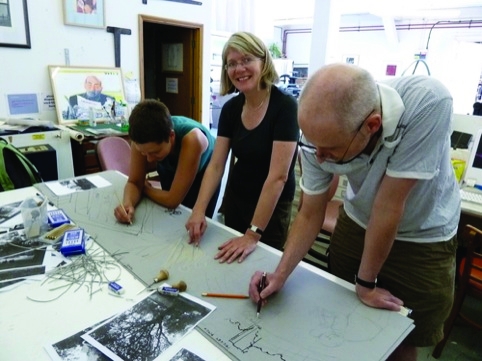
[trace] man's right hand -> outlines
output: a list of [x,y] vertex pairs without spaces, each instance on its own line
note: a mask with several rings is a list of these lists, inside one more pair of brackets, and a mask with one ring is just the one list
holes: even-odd
[[267,302],[267,298],[271,295],[279,291],[283,286],[285,282],[277,273],[267,273],[266,276],[265,288],[260,292],[259,289],[259,285],[262,278],[264,272],[260,271],[256,271],[252,277],[249,286],[249,294],[252,301],[256,303],[261,299],[263,307]]

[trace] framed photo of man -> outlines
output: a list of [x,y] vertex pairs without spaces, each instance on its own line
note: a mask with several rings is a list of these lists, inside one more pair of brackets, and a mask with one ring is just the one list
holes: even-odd
[[80,120],[88,120],[94,114],[96,121],[106,121],[110,119],[111,110],[116,104],[125,102],[125,95],[121,68],[81,67],[49,65],[49,72],[57,114],[58,124],[72,124],[76,123]]

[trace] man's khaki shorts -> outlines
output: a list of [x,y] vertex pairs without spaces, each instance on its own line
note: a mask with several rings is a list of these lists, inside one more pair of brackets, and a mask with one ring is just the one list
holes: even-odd
[[[421,243],[401,241],[395,241],[390,253],[377,278],[377,286],[386,289],[404,302],[404,306],[414,310],[410,316],[414,320],[415,328],[404,341],[405,344],[420,347],[435,345],[442,339],[444,322],[449,314],[453,303],[457,239],[454,237],[448,241],[444,241],[432,243]],[[365,230],[348,217],[341,206],[338,221],[330,242],[330,270],[333,274],[350,282],[354,283],[354,277],[358,270],[363,249]]]

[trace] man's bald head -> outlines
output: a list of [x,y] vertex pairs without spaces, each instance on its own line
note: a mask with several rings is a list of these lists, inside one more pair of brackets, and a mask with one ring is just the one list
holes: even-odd
[[377,87],[375,81],[371,75],[365,70],[356,66],[342,63],[337,63],[324,66],[315,72],[304,85],[299,101],[299,111],[300,127],[306,121],[310,122],[319,121],[336,122],[341,129],[347,130],[356,128],[357,124],[360,120],[360,114],[366,114],[377,107],[379,103]]

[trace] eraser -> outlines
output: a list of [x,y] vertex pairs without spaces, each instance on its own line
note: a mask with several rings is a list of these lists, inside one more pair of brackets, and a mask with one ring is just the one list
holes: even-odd
[[401,307],[401,308],[399,312],[402,315],[408,317],[411,315],[412,311],[412,309],[402,306]]
[[54,210],[52,210],[47,212],[48,222],[52,228],[55,228],[62,225],[63,224],[70,223],[70,220],[62,210],[58,209]]
[[60,251],[64,256],[68,256],[78,254],[85,254],[85,249],[84,230],[80,228],[75,229],[66,231],[63,236]]
[[124,288],[122,286],[115,282],[109,282],[108,285],[109,290],[115,293],[116,294],[120,295],[120,294],[124,293]]
[[161,294],[171,296],[178,296],[179,294],[179,290],[175,288],[171,287],[164,286],[160,286],[157,291]]

